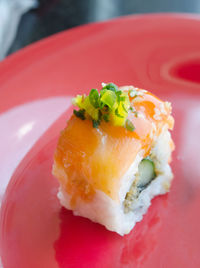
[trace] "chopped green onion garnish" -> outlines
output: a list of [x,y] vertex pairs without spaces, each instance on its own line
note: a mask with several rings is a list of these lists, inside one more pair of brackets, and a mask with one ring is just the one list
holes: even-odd
[[119,90],[117,86],[112,83],[107,84],[103,84],[103,88],[101,89],[99,94],[98,89],[92,89],[88,96],[84,95],[76,95],[78,96],[71,101],[75,106],[79,107],[79,110],[74,110],[74,115],[83,120],[87,119],[91,120],[94,128],[98,128],[102,121],[109,122],[115,126],[122,126],[131,131],[133,131],[134,127],[130,120],[127,119],[129,111],[136,112],[134,108],[132,107],[130,102],[129,97],[130,92],[124,91]]
[[125,125],[126,129],[130,131],[134,131],[135,128],[132,122],[128,119],[126,119]]
[[117,100],[118,103],[120,103],[120,96],[122,93],[122,91],[120,90],[116,92]]
[[116,92],[114,91],[118,91],[118,87],[113,83],[108,83],[110,84],[105,84],[107,85],[102,88],[105,89],[110,90]]
[[123,116],[119,114],[118,109],[118,107],[115,111],[115,114],[117,117],[124,118]]
[[112,109],[116,101],[116,95],[113,91],[107,90],[103,95],[101,98],[101,104],[102,102],[105,106],[106,105],[111,109]]
[[126,96],[122,96],[121,98],[120,96],[120,101],[124,102],[126,98],[124,97]]
[[128,113],[128,111],[126,109],[124,104],[122,104],[122,107],[125,112]]
[[92,120],[93,126],[94,128],[98,128],[98,127],[100,123],[100,121],[98,120]]
[[109,122],[109,114],[105,114],[104,113],[103,118],[105,122]]
[[101,111],[102,110],[98,110],[99,114],[98,115],[98,120],[100,121],[101,120],[103,115]]
[[74,115],[81,119],[81,120],[85,120],[85,110],[81,109],[80,110],[76,111],[78,110],[73,110]]
[[138,117],[138,113],[132,106],[128,109],[133,113],[134,113],[135,116]]
[[100,97],[99,99],[99,94],[97,90],[98,89],[92,89],[89,94],[89,99],[91,104],[92,104],[94,108],[98,108],[99,106],[99,101]]

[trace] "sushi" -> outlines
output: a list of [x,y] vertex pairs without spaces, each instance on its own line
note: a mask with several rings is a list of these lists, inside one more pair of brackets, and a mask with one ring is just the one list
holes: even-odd
[[102,90],[92,89],[88,95],[77,95],[72,101],[76,108],[68,121],[65,129],[61,131],[54,157],[52,173],[58,180],[60,185],[58,197],[62,205],[66,208],[73,211],[74,215],[82,216],[105,226],[108,230],[116,232],[123,236],[132,230],[136,223],[140,221],[150,205],[153,198],[158,195],[164,194],[169,191],[173,175],[170,166],[171,154],[174,149],[174,144],[169,131],[173,129],[174,120],[171,114],[172,109],[170,102],[164,102],[146,90],[128,86],[119,87],[112,83],[102,83]]

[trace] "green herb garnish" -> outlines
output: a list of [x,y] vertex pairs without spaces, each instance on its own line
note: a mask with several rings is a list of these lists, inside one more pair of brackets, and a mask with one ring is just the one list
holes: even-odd
[[120,96],[120,101],[123,102],[124,102],[126,98],[125,97],[125,96],[121,97]]
[[107,105],[110,109],[112,109],[116,101],[116,94],[112,91],[108,90],[105,92],[104,93],[101,98],[101,102],[103,105]]
[[97,90],[98,89],[92,89],[89,94],[89,99],[91,104],[92,104],[94,108],[98,108],[99,106],[99,101],[100,97],[99,99],[99,94]]
[[124,104],[122,104],[122,107],[125,112],[128,113],[126,109]]
[[106,84],[103,88],[104,89],[110,90],[115,92],[118,91],[118,87],[113,83],[108,83],[110,84]]
[[120,98],[121,93],[122,95],[122,91],[120,90],[116,92],[117,100],[118,104],[119,104],[121,99]]
[[105,114],[104,113],[103,118],[105,122],[109,122],[109,114]]
[[98,128],[98,127],[100,123],[100,121],[98,120],[93,120],[95,119],[92,120],[93,126],[94,128]]
[[120,118],[123,118],[123,116],[119,114],[118,107],[115,111],[115,115]]
[[134,130],[134,127],[130,120],[127,119],[129,110],[134,111],[130,104],[129,95],[130,92],[124,91],[119,90],[117,86],[112,83],[108,84],[104,84],[102,88],[99,93],[97,89],[92,89],[88,96],[84,95],[77,95],[72,101],[74,105],[79,107],[80,110],[74,110],[74,115],[83,120],[87,118],[87,119],[91,120],[94,128],[98,128],[102,121],[108,122],[116,126],[124,126],[127,130],[132,131]]
[[81,109],[80,110],[76,111],[78,110],[73,110],[74,115],[81,119],[81,120],[85,120],[85,110]]
[[126,119],[125,125],[126,129],[130,131],[134,131],[135,128],[131,121],[128,119]]
[[133,113],[134,113],[135,117],[138,117],[138,113],[132,106],[128,109]]

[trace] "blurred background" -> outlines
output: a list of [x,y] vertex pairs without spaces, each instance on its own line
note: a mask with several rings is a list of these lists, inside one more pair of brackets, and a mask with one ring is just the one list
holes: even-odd
[[170,12],[177,12],[200,13],[200,0],[0,0],[0,58],[1,60],[10,54],[29,44],[56,33],[73,27],[91,22],[106,20],[124,15],[147,13]]

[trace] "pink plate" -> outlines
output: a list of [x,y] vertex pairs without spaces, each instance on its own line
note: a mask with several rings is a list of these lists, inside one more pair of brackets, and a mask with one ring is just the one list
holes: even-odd
[[[132,16],[103,23],[84,26],[54,36],[22,50],[4,61],[0,65],[0,99],[1,151],[0,198],[9,184],[2,200],[0,224],[0,248],[1,260],[4,268],[100,267],[146,267],[195,268],[200,267],[200,212],[200,165],[199,160],[200,140],[200,17],[178,15],[149,15],[145,16]],[[80,92],[86,92],[93,87],[100,87],[100,83],[111,81],[119,85],[133,84],[138,87],[149,89],[163,99],[171,101],[176,122],[173,136],[176,146],[172,166],[175,176],[170,193],[154,199],[150,208],[142,221],[138,223],[131,233],[123,237],[108,231],[102,226],[80,217],[73,216],[71,212],[61,207],[57,198],[58,184],[51,174],[53,154],[59,133],[64,126],[71,113],[70,97]]]

